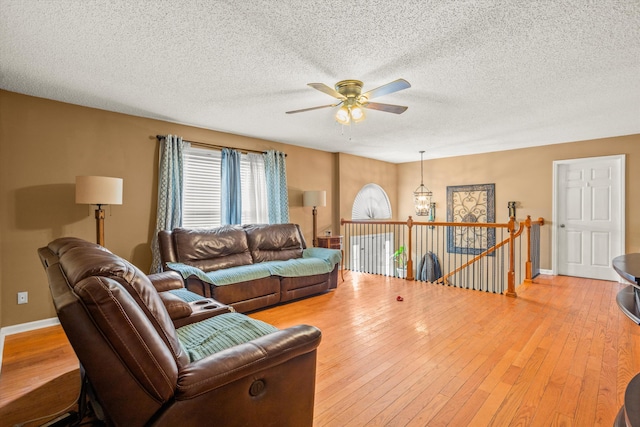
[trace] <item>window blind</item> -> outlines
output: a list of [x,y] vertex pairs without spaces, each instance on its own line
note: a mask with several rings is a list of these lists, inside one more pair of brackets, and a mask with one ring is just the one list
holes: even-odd
[[192,228],[207,228],[220,226],[221,220],[220,208],[221,182],[221,151],[189,147],[183,151],[183,227]]

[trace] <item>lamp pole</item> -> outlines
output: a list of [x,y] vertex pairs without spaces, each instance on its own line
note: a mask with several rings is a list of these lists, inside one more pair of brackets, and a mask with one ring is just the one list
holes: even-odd
[[101,204],[98,204],[95,211],[96,225],[96,234],[97,244],[104,246],[104,227],[105,211],[101,208]]
[[312,241],[313,247],[317,247],[317,242],[318,244],[317,237],[317,210],[316,206],[313,206],[312,214],[313,218],[313,239]]
[[313,235],[312,242],[313,247],[317,247],[318,243],[317,234],[317,207],[326,206],[326,190],[316,190],[312,191],[303,191],[303,201],[302,205],[306,207],[312,207],[312,215],[313,227],[312,231]]

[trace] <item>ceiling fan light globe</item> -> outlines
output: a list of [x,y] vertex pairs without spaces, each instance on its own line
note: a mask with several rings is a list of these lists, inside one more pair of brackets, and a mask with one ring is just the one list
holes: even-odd
[[335,118],[337,122],[344,125],[349,124],[350,120],[350,115],[349,111],[346,107],[342,106],[336,113]]
[[359,122],[365,119],[365,114],[363,108],[361,108],[358,104],[351,109],[351,116],[355,123]]

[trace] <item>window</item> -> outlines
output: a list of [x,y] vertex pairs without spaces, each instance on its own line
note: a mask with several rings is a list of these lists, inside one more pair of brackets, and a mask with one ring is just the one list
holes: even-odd
[[264,158],[261,154],[250,153],[241,155],[241,182],[242,204],[242,222],[245,224],[261,224],[268,223],[266,180]]
[[[183,214],[182,221],[183,227],[192,228],[206,228],[217,227],[221,225],[221,152],[216,150],[185,146],[183,153],[184,168],[183,177]],[[241,154],[241,163],[242,224],[257,223],[268,223],[266,196],[266,182],[263,156],[256,154]]]
[[183,210],[182,221],[183,227],[192,228],[202,228],[219,226],[221,221],[220,209],[221,151],[189,147],[185,147],[183,154]]

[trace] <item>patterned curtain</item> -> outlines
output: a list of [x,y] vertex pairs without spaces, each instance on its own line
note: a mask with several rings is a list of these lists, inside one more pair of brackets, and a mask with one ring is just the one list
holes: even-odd
[[221,222],[223,225],[228,224],[242,224],[242,203],[240,153],[236,150],[227,148],[223,148],[221,162]]
[[158,179],[158,188],[157,221],[155,232],[152,240],[152,247],[153,259],[151,269],[151,274],[162,271],[158,241],[158,232],[161,230],[169,230],[181,226],[182,220],[183,163],[183,145],[182,138],[177,136],[167,135],[164,139],[160,141],[160,157]]
[[272,224],[289,222],[287,182],[286,175],[286,153],[278,152],[274,150],[268,150],[265,154],[265,165],[269,222]]

